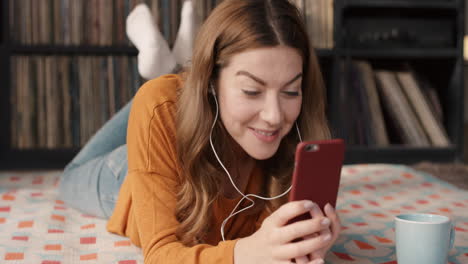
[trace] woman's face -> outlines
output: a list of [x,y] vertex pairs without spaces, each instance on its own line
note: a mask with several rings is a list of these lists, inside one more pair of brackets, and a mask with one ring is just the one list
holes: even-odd
[[264,160],[273,156],[276,152],[283,137],[288,134],[300,113],[302,101],[302,57],[295,49],[285,46],[270,47],[253,49],[234,55],[230,60],[227,66],[222,69],[220,73],[217,91],[220,111],[220,117],[227,131],[248,155],[257,160]]

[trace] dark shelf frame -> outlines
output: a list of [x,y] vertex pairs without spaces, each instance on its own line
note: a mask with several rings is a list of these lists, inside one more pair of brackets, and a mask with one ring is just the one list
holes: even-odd
[[73,159],[74,156],[78,153],[79,149],[73,148],[71,149],[56,149],[52,150],[48,149],[19,150],[10,150],[4,153],[0,153],[0,170],[7,170],[26,169],[30,170],[37,169],[63,169],[66,164]]
[[[9,32],[8,10],[9,0],[0,2],[1,22],[1,37],[3,42],[0,43],[0,71],[7,74],[2,75],[2,86],[0,92],[0,119],[2,123],[7,125],[0,129],[0,170],[21,169],[61,169],[78,153],[79,149],[42,149],[20,150],[11,149],[9,144],[10,134],[10,60],[12,56],[21,55],[119,55],[136,56],[138,52],[135,47],[127,46],[110,47],[94,46],[75,46],[47,45],[27,46],[10,43]],[[463,36],[457,36],[457,48],[437,49],[365,49],[361,50],[353,49],[346,49],[340,45],[342,30],[342,16],[344,8],[412,8],[435,9],[455,9],[457,13],[457,32],[464,32],[464,2],[460,0],[454,0],[449,2],[433,1],[419,2],[412,0],[336,0],[335,4],[334,29],[335,49],[315,49],[320,60],[324,60],[330,63],[331,82],[328,88],[332,90],[328,105],[333,108],[338,107],[337,92],[339,88],[339,61],[346,57],[392,60],[397,59],[453,59],[460,67],[461,72],[463,64]],[[450,108],[450,112],[454,114],[446,129],[452,131],[450,137],[454,145],[446,148],[417,148],[393,145],[389,147],[347,146],[345,164],[360,163],[392,163],[409,164],[425,160],[439,162],[452,162],[462,159],[463,134],[463,83],[462,72],[456,74],[449,92],[453,94],[449,98],[460,98]],[[331,124],[336,126],[340,115],[337,111],[332,111],[329,117]]]
[[[8,156],[10,133],[10,103],[10,55],[8,52],[9,38],[8,29],[9,25],[8,16],[9,5],[8,1],[2,1],[0,8],[1,15],[0,16],[1,20],[0,31],[1,38],[0,49],[0,71],[5,78],[2,78],[2,85],[0,89],[0,122],[4,124],[0,130],[0,155],[4,154]],[[1,165],[3,161],[0,160]]]
[[138,54],[138,50],[134,47],[130,46],[109,46],[111,47],[103,46],[74,46],[52,45],[41,45],[29,46],[15,45],[10,48],[11,54],[16,55],[78,55],[82,56],[91,55],[122,55],[135,56]]
[[342,8],[410,8],[417,9],[415,8],[434,9],[457,9],[459,6],[459,0],[444,1],[438,0],[427,1],[403,0],[343,0]]
[[365,58],[397,59],[427,58],[427,59],[440,58],[457,58],[459,55],[459,50],[456,48],[425,49],[407,48],[370,49],[349,49],[343,48],[336,51],[339,56],[347,56]]
[[316,53],[319,58],[333,58],[331,57],[335,56],[336,52],[334,49],[315,49]]
[[[407,58],[456,58],[459,54],[458,49],[454,48],[428,49],[407,48],[377,49],[349,49],[344,48],[340,49],[316,49],[317,56],[323,58],[331,58],[336,55],[337,56],[368,57],[366,58],[394,58],[398,59]],[[122,55],[135,56],[139,53],[136,48],[128,46],[115,47],[91,46],[65,46],[43,45],[39,45],[35,46],[13,46],[9,48],[9,52],[12,56],[17,55],[78,55],[82,56],[91,55]]]
[[346,151],[345,158],[345,164],[362,163],[362,162],[371,163],[389,163],[408,164],[412,164],[424,161],[451,162],[459,158],[458,150],[457,147],[453,146],[445,148],[418,148],[402,146],[394,146],[382,148],[358,146],[349,146]]

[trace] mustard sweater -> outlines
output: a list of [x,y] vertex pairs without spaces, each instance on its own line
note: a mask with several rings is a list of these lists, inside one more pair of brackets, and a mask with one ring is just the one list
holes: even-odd
[[[201,244],[191,247],[184,246],[175,236],[175,232],[179,224],[175,217],[176,199],[179,183],[180,165],[176,155],[175,132],[175,114],[177,106],[177,91],[182,84],[181,78],[177,75],[165,75],[144,84],[135,95],[130,114],[127,133],[128,161],[128,173],[121,187],[118,200],[114,211],[107,224],[107,231],[129,237],[134,244],[142,248],[144,256],[144,263],[162,263],[166,264],[177,263],[191,264],[199,263],[206,264],[233,263],[233,250],[237,239],[250,235],[259,228],[263,220],[268,214],[265,209],[262,213],[250,214],[244,212],[237,215],[230,220],[225,227],[225,242],[221,242],[220,228],[222,221],[226,218],[240,199],[229,199],[221,195],[212,207],[213,218],[207,238],[207,244]],[[258,193],[262,180],[262,174],[260,168],[255,168],[250,176],[249,182],[246,188],[247,193]]]

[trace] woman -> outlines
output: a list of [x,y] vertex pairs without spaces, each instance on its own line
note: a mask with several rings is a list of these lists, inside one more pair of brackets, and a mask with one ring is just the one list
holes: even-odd
[[[127,144],[109,153],[106,158],[95,158],[97,170],[109,170],[115,177],[112,182],[99,176],[91,177],[73,190],[65,183],[61,191],[80,193],[76,189],[93,188],[99,190],[86,196],[87,201],[98,200],[101,206],[93,211],[82,205],[75,206],[109,218],[108,231],[129,237],[134,244],[142,247],[146,263],[292,263],[323,263],[324,255],[338,237],[340,226],[338,217],[331,206],[327,205],[324,212],[311,201],[288,202],[285,193],[289,187],[294,161],[294,150],[301,137],[305,140],[330,138],[325,116],[325,103],[323,82],[315,54],[309,47],[309,42],[297,9],[286,0],[224,0],[211,14],[199,31],[195,43],[191,67],[179,75],[166,75],[145,83],[137,93],[133,101],[128,122]],[[243,209],[253,204],[242,198],[248,193],[269,197],[282,196],[278,199],[263,201],[256,198],[254,207],[238,214],[231,212],[238,202]],[[289,219],[310,211],[313,219],[287,224]],[[111,133],[120,133],[123,128],[107,124]],[[78,167],[68,166],[64,177],[68,177]],[[129,162],[119,162],[127,153]],[[119,187],[118,201],[113,200]]]

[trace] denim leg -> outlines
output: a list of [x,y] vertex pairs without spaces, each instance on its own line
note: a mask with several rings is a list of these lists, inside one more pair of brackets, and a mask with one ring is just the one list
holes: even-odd
[[113,211],[121,185],[127,173],[128,168],[127,157],[127,146],[123,145],[105,155],[89,160],[77,167],[68,168],[62,176],[59,188],[59,198],[64,201],[67,205],[84,212],[105,219],[109,218]]
[[126,140],[128,120],[130,110],[133,98],[96,132],[75,157],[66,167],[65,172],[69,169],[77,167],[95,158],[103,155],[112,151],[118,147],[126,144]]
[[115,150],[109,154],[105,160],[105,170],[110,173],[101,174],[99,178],[99,190],[100,202],[105,218],[109,218],[112,214],[119,194],[120,188],[127,174],[128,170],[127,145],[123,145]]
[[127,171],[127,154],[126,139],[128,118],[131,107],[132,99],[108,121],[97,132],[86,144],[73,160],[66,166],[62,175],[59,187],[59,197],[69,205],[86,213],[103,218],[108,218],[112,212],[119,190]]

